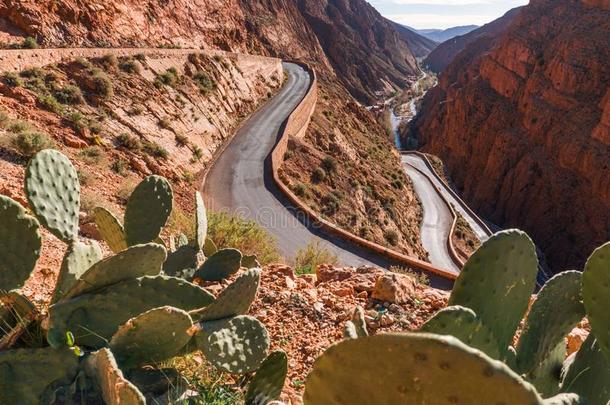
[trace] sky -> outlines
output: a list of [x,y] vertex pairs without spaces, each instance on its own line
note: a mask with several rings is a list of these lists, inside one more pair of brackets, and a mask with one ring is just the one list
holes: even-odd
[[418,29],[426,29],[435,28],[444,29],[457,26],[470,25],[483,25],[501,16],[507,11],[515,7],[527,4],[529,0],[368,0],[381,14],[393,21]]

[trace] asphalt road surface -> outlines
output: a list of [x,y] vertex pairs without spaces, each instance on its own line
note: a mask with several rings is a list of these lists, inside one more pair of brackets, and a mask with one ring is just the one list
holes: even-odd
[[441,267],[457,274],[459,273],[460,269],[456,264],[449,252],[447,242],[453,221],[453,216],[449,208],[439,194],[439,192],[427,176],[423,174],[410,165],[409,161],[410,155],[402,155],[403,166],[407,175],[411,178],[416,192],[422,204],[423,212],[423,219],[421,227],[421,239],[423,247],[428,251],[430,262],[437,267]]
[[[254,220],[269,231],[277,240],[280,252],[287,261],[293,259],[297,251],[312,241],[318,240],[321,245],[338,256],[340,265],[351,266],[372,265],[385,268],[395,264],[383,256],[351,244],[339,238],[328,235],[309,222],[294,208],[290,202],[275,186],[271,174],[269,157],[286,119],[306,94],[310,83],[310,76],[304,69],[295,64],[285,63],[284,68],[288,75],[288,80],[279,93],[244,123],[209,172],[203,191],[204,196],[208,209],[238,214],[246,218]],[[449,288],[452,282],[430,275],[432,284],[440,288]]]

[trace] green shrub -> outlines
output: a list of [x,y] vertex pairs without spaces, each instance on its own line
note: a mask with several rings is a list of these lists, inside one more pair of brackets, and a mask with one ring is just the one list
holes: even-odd
[[127,172],[126,171],[128,165],[126,161],[125,160],[121,158],[116,158],[112,163],[110,167],[112,171],[116,173],[116,174],[123,175]]
[[56,100],[63,104],[68,104],[72,105],[83,104],[84,100],[82,93],[79,87],[72,85],[67,85],[63,87],[55,90],[53,94]]
[[163,159],[167,159],[169,156],[169,152],[165,148],[153,141],[144,141],[142,144],[145,152],[151,156]]
[[118,67],[118,60],[116,56],[112,54],[106,54],[108,55],[104,55],[101,59],[101,63],[102,65],[106,70],[115,69]]
[[163,73],[158,75],[155,81],[158,83],[172,87],[175,87],[179,82],[180,77],[178,72],[176,68],[172,67],[167,70],[167,71]]
[[141,70],[139,65],[134,58],[130,57],[129,57],[127,58],[126,58],[122,61],[121,62],[119,66],[121,70],[127,73],[134,74],[139,74]]
[[201,93],[205,95],[216,89],[216,84],[214,80],[208,74],[203,71],[197,71],[193,77],[193,79],[197,85],[201,92]]
[[166,117],[159,119],[158,124],[158,125],[160,128],[170,130],[172,127],[170,119]]
[[16,121],[11,121],[8,127],[9,131],[16,134],[27,131],[31,128],[31,126],[28,122],[20,120],[14,120]]
[[320,168],[316,168],[313,172],[311,178],[313,183],[319,183],[325,180],[326,177],[326,173]]
[[392,245],[392,246],[396,246],[398,244],[398,240],[399,238],[398,233],[394,230],[385,230],[383,234],[386,241]]
[[294,193],[298,196],[302,197],[306,196],[307,192],[307,187],[305,184],[298,182],[300,183],[295,184],[293,188]]
[[91,146],[83,149],[79,152],[79,154],[84,162],[88,164],[95,164],[99,163],[102,157],[103,153],[102,149],[98,146]]
[[189,145],[189,137],[181,133],[177,133],[176,135],[175,133],[175,140],[177,145],[181,147],[184,147]]
[[21,77],[33,79],[34,78],[44,79],[46,74],[44,70],[43,69],[38,67],[34,67],[29,69],[23,70],[20,74]]
[[142,53],[137,53],[139,54],[134,55],[134,59],[138,60],[138,61],[142,62],[146,61],[146,55]]
[[246,219],[242,217],[225,213],[208,212],[208,236],[214,241],[218,248],[225,248],[232,247],[240,250],[246,255],[257,254],[258,261],[263,265],[279,261],[280,257],[277,246],[276,240],[263,228],[254,221]]
[[8,114],[4,110],[0,110],[0,128],[5,128],[8,124],[10,122],[10,118]]
[[321,167],[328,173],[330,173],[335,172],[337,168],[337,163],[336,161],[333,157],[327,156],[322,160],[321,165]]
[[26,37],[23,41],[21,45],[21,48],[26,49],[36,49],[40,46],[39,45],[36,39],[32,37]]
[[340,206],[341,197],[337,192],[332,192],[322,197],[321,202],[323,206],[322,211],[324,214],[331,215],[337,212]]
[[200,161],[203,156],[203,151],[199,146],[195,145],[194,147],[193,145],[192,156],[192,161]]
[[92,68],[92,65],[90,61],[82,57],[79,57],[75,59],[75,64],[79,67],[83,68],[84,69],[88,69]]
[[27,157],[31,157],[42,150],[54,147],[55,143],[49,136],[43,133],[32,131],[25,131],[17,134],[12,141],[12,145],[23,155]]
[[140,105],[132,105],[130,109],[126,113],[130,116],[138,116],[144,113],[144,107],[143,107]]
[[336,265],[338,264],[338,256],[322,246],[319,240],[315,240],[310,242],[307,246],[298,250],[294,259],[295,275],[311,274],[315,273],[316,267],[321,264]]
[[102,126],[100,122],[98,121],[91,120],[89,123],[89,130],[94,134],[100,134],[102,131]]
[[2,76],[1,81],[8,86],[13,87],[18,87],[23,85],[23,81],[21,79],[16,73],[12,72],[5,72]]
[[88,120],[82,113],[75,111],[76,112],[71,112],[64,116],[64,120],[78,133],[83,134],[86,127],[88,127]]
[[88,85],[91,92],[98,97],[105,99],[111,98],[114,92],[113,88],[113,84],[109,76],[102,70],[97,68],[92,69],[88,70],[89,77],[89,81]]
[[61,115],[63,112],[63,107],[61,103],[57,101],[55,97],[51,95],[39,95],[37,100],[41,107],[48,111]]
[[127,133],[121,133],[117,138],[117,142],[118,146],[119,146],[132,151],[136,151],[141,149],[142,145],[138,138]]

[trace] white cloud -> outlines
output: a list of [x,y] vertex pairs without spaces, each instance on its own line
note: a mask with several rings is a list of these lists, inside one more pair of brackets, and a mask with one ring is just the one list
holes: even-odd
[[487,23],[496,18],[496,16],[471,14],[467,15],[449,15],[427,14],[391,14],[385,16],[393,21],[418,29],[435,28],[444,29],[452,27],[474,24],[475,25],[482,25]]

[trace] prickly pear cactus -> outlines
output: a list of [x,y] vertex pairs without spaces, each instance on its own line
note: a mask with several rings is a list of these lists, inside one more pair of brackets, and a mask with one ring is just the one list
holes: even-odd
[[610,257],[610,241],[593,251],[586,263],[582,281],[582,294],[585,308],[592,330],[597,338],[598,344],[605,356],[609,364],[610,362]]
[[161,271],[162,265],[166,258],[166,251],[162,246],[152,243],[141,245],[136,245],[96,263],[84,273],[79,278],[69,290],[64,294],[64,298],[70,298],[97,290],[106,286],[114,284],[127,279],[133,279],[138,277],[159,275]]
[[118,362],[122,368],[132,368],[139,365],[167,360],[177,355],[180,351],[192,339],[189,330],[193,325],[191,318],[187,312],[173,307],[165,306],[150,310],[131,319],[121,326],[119,328],[110,341],[109,346]]
[[108,210],[102,207],[96,207],[94,210],[94,220],[101,236],[115,254],[124,250],[128,247],[127,244],[123,227],[120,221]]
[[35,306],[29,299],[15,291],[11,291],[0,296],[0,351],[13,347],[28,326],[36,317],[38,313]]
[[476,404],[539,404],[542,400],[531,385],[524,381],[503,363],[492,359],[481,352],[466,345],[454,337],[420,333],[386,334],[344,340],[332,346],[317,359],[307,379],[304,401],[305,405],[348,404],[430,404],[453,403]]
[[535,367],[523,375],[525,379],[535,386],[538,392],[544,397],[548,397],[558,394],[560,385],[562,365],[566,357],[566,344],[564,340],[561,340],[545,357],[541,362],[536,364]]
[[592,405],[606,405],[610,399],[610,362],[608,362],[603,354],[600,345],[591,332],[575,356],[566,360],[569,364],[564,371],[561,391],[565,393],[575,393],[587,399],[587,404]]
[[576,271],[567,271],[556,275],[549,280],[540,291],[528,314],[524,329],[520,337],[517,347],[517,370],[522,374],[528,373],[541,364],[560,342],[564,342],[565,337],[584,316],[585,312],[581,295],[581,273]]
[[17,202],[7,197],[0,195],[0,290],[6,291],[21,288],[32,272],[40,255],[41,241],[38,221],[33,217],[27,215],[25,209]]
[[79,360],[69,349],[55,350],[49,347],[38,349],[18,349],[0,352],[0,404],[41,404],[48,391],[55,386],[68,384],[77,376]]
[[168,275],[187,279],[191,279],[196,271],[198,258],[198,252],[197,248],[187,244],[179,247],[176,251],[169,253],[167,259],[163,265],[163,272]]
[[257,259],[257,255],[246,255],[242,257],[241,262],[241,267],[248,269],[257,267],[258,268],[262,267],[261,266]]
[[286,353],[281,350],[273,352],[265,359],[249,384],[245,398],[246,405],[265,405],[274,400],[278,399],[282,391],[287,374],[288,368],[288,363]]
[[464,343],[485,353],[492,358],[499,358],[499,351],[497,344],[497,340],[490,329],[488,329],[471,309],[459,306],[450,306],[439,311],[420,328],[421,332],[433,333],[441,335],[450,335],[456,337]]
[[78,280],[89,268],[102,259],[102,251],[98,243],[94,241],[90,241],[88,245],[79,241],[75,241],[69,245],[68,249],[64,257],[60,270],[58,279],[52,299],[52,304],[61,298],[76,284]]
[[236,249],[229,248],[219,250],[206,260],[200,268],[196,271],[195,276],[206,281],[219,281],[227,278],[239,270],[241,265],[242,255],[240,251]]
[[205,308],[190,312],[192,318],[197,321],[209,321],[227,318],[247,313],[247,312],[254,299],[259,286],[261,269],[250,269],[241,275],[221,293],[215,301]]
[[516,230],[509,230],[497,233],[484,243],[468,260],[454,285],[449,301],[450,306],[459,305],[472,309],[480,319],[493,333],[497,340],[502,359],[528,306],[530,296],[534,289],[536,279],[538,262],[534,245],[530,238],[523,232]]
[[562,393],[564,394],[559,394],[555,396],[544,400],[543,403],[545,405],[585,405],[589,402],[584,398],[576,394],[570,393]]
[[74,336],[76,345],[95,348],[104,347],[122,324],[144,312],[162,306],[170,306],[189,311],[209,305],[214,299],[210,293],[203,289],[182,279],[164,276],[155,276],[126,280],[110,286],[96,293],[82,295],[66,301],[61,301],[49,308],[49,314],[47,339],[51,346],[56,347],[66,346],[66,332],[70,331]]
[[101,392],[105,404],[110,405],[146,405],[146,399],[136,386],[124,377],[122,372],[119,368],[112,353],[109,349],[105,348],[91,354],[84,360],[83,365],[86,373],[95,383]]
[[263,324],[254,317],[242,315],[227,319],[200,323],[201,330],[195,337],[197,347],[201,349],[209,362],[216,367],[227,372],[241,374],[255,371],[265,359],[270,343],[269,336]]
[[197,191],[195,192],[196,210],[196,246],[199,250],[203,249],[207,235],[208,223],[206,209],[203,199],[200,193]]
[[369,335],[366,324],[365,319],[364,309],[357,305],[352,314],[351,322],[353,323],[358,337],[368,336]]
[[127,243],[130,246],[154,241],[158,237],[161,230],[166,223],[172,210],[173,198],[172,190],[168,181],[162,177],[154,175],[146,177],[135,189],[128,200],[125,215],[124,224]]
[[211,238],[207,237],[204,244],[203,250],[204,254],[206,257],[210,257],[215,253],[218,251],[217,247],[213,240]]
[[80,187],[76,170],[67,157],[56,150],[42,150],[34,156],[28,165],[25,176],[25,184],[26,196],[33,211],[42,224],[61,240],[68,243],[77,238],[80,207]]

